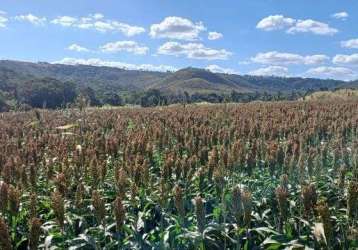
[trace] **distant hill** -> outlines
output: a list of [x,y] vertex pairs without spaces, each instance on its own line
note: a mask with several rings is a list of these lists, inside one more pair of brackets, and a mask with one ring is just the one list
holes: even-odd
[[174,72],[157,72],[130,70],[116,68],[81,65],[68,65],[44,63],[36,63],[4,60],[0,60],[0,90],[13,89],[31,79],[51,78],[65,82],[69,81],[74,83],[77,88],[90,87],[97,93],[114,92],[116,93],[129,91],[145,91],[151,89],[158,89],[164,92],[173,94],[187,92],[190,94],[195,93],[229,93],[233,91],[241,93],[263,92],[274,93],[279,91],[288,93],[294,91],[305,91],[309,90],[314,91],[325,89],[330,90],[338,88],[358,88],[358,82],[348,82],[333,80],[327,80],[308,78],[290,78],[267,76],[255,76],[213,73],[203,69],[191,68],[187,68]]
[[167,73],[142,71],[127,70],[116,68],[79,65],[74,66],[72,65],[52,64],[46,63],[35,63],[14,61],[4,60],[0,61],[0,80],[6,71],[12,71],[21,76],[26,75],[29,77],[38,78],[52,78],[63,81],[71,81],[80,86],[87,86],[99,91],[124,91],[141,90],[148,86],[162,79],[166,76]]
[[234,81],[232,80],[224,74],[217,74],[206,70],[194,68],[186,68],[173,73],[167,75],[164,79],[160,81],[155,84],[149,86],[149,88],[153,88],[161,90],[164,92],[169,92],[173,93],[186,91],[191,94],[194,93],[213,93],[217,92],[226,93],[233,91],[235,91],[243,93],[248,92],[252,92],[256,90],[255,86],[251,86],[243,81],[242,85],[239,81]]

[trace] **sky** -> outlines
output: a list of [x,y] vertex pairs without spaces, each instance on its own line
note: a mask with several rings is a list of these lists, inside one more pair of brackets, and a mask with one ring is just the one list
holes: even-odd
[[217,72],[259,75],[294,76],[349,80],[358,79],[358,0],[220,0],[56,0],[0,0],[0,59],[71,64],[84,64],[156,71],[172,71],[187,67],[198,67]]

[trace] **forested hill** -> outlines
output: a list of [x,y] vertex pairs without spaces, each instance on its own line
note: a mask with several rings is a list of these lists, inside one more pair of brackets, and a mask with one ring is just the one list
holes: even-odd
[[[206,95],[214,95],[214,100],[217,100],[217,95],[229,95],[233,93],[240,95],[266,94],[284,93],[315,91],[324,89],[329,90],[348,87],[353,88],[358,87],[358,82],[346,82],[334,80],[328,80],[304,78],[291,78],[241,75],[214,73],[203,69],[187,68],[174,72],[157,72],[130,70],[116,68],[81,65],[68,65],[44,63],[36,63],[4,60],[0,60],[0,105],[4,106],[22,103],[32,106],[34,101],[38,106],[43,100],[48,108],[50,104],[46,98],[55,99],[62,105],[72,101],[80,92],[90,98],[92,104],[108,103],[113,104],[121,102],[123,98],[129,102],[135,103],[137,99],[142,97],[143,93],[157,91],[167,96],[194,96],[194,101]],[[61,92],[62,98],[57,97]],[[70,96],[63,96],[65,92]],[[55,108],[59,104],[53,103]]]

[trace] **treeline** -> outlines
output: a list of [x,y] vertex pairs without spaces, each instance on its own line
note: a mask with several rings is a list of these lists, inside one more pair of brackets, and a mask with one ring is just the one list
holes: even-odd
[[312,91],[305,92],[277,93],[258,92],[250,93],[241,93],[233,91],[229,94],[207,93],[209,94],[197,93],[190,94],[186,92],[175,94],[166,94],[156,89],[138,92],[118,92],[118,93],[95,90],[89,87],[79,87],[71,82],[64,82],[50,78],[44,78],[42,79],[33,79],[21,85],[5,85],[0,83],[0,111],[19,110],[28,110],[32,108],[43,108],[56,109],[70,107],[74,105],[79,98],[85,99],[89,106],[99,106],[108,105],[113,106],[134,105],[139,105],[143,107],[149,107],[182,103],[188,104],[192,103],[205,102],[213,103],[236,102],[267,101],[295,100],[304,96]]
[[182,94],[172,95],[166,95],[157,90],[152,89],[142,94],[140,98],[138,103],[138,98],[136,103],[144,107],[150,107],[162,105],[167,105],[179,103],[187,104],[194,103],[204,102],[213,103],[224,103],[231,102],[244,103],[254,101],[273,101],[292,100],[296,100],[305,96],[308,92],[303,93],[301,92],[293,92],[288,94],[279,92],[277,93],[268,93],[266,92],[262,93],[258,92],[250,93],[241,93],[233,91],[229,94],[207,93],[209,94],[198,93],[190,94],[186,92]]

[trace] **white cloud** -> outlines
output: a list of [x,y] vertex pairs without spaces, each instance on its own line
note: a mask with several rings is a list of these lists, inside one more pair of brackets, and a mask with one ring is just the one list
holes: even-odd
[[218,32],[209,32],[208,35],[208,39],[211,40],[217,40],[223,38],[223,34],[222,34]]
[[279,30],[287,28],[292,26],[295,24],[296,20],[288,17],[284,17],[283,15],[272,15],[263,19],[257,24],[256,28],[261,29],[266,31]]
[[325,61],[329,59],[329,57],[325,55],[312,55],[304,56],[296,54],[288,53],[284,53],[275,51],[271,51],[271,52],[262,53],[258,53],[256,56],[251,58],[251,61],[262,64],[273,65],[297,64],[303,64],[307,65],[320,64],[324,63]]
[[97,20],[105,18],[104,17],[104,15],[100,13],[96,13],[92,15],[93,18]]
[[328,24],[310,19],[303,20],[295,19],[281,15],[272,15],[262,19],[257,25],[256,28],[261,29],[266,31],[281,30],[286,30],[286,32],[291,34],[302,33],[312,33],[318,35],[333,35],[338,32],[338,30],[329,26]]
[[105,20],[103,15],[99,13],[95,13],[97,14],[90,15],[86,17],[76,18],[77,17],[64,16],[58,17],[50,22],[59,25],[66,27],[72,27],[82,29],[90,29],[102,32],[120,32],[126,36],[130,37],[136,35],[143,33],[146,30],[142,27],[136,26],[132,26],[128,24],[119,22],[114,20]]
[[137,42],[133,41],[116,41],[118,42],[114,42],[108,43],[100,47],[100,50],[103,52],[114,53],[122,51],[124,51],[132,53],[139,55],[146,55],[149,50],[149,48],[148,47],[139,45]]
[[151,25],[150,30],[150,36],[153,38],[167,38],[172,39],[185,40],[189,41],[198,40],[200,32],[207,30],[201,22],[195,23],[188,19],[180,17],[170,16],[172,17],[167,17],[160,23]]
[[306,73],[307,76],[323,78],[328,78],[346,80],[350,80],[354,79],[357,75],[351,69],[342,67],[329,67],[324,66],[320,67],[314,68],[309,69]]
[[218,60],[225,60],[229,58],[233,54],[225,49],[214,49],[205,47],[203,44],[197,43],[191,43],[183,44],[176,42],[167,42],[158,48],[158,54],[179,56],[183,55],[188,58],[195,59]]
[[249,75],[268,76],[288,76],[288,68],[280,66],[268,66],[270,67],[260,68],[249,72]]
[[20,15],[15,17],[15,20],[22,21],[30,22],[31,24],[35,25],[40,26],[45,24],[47,20],[46,17],[38,17],[30,13],[26,15]]
[[117,61],[107,61],[100,59],[96,58],[86,59],[68,58],[64,58],[64,59],[57,61],[53,62],[53,64],[79,65],[101,66],[118,68],[132,70],[153,71],[159,71],[163,72],[170,71],[174,71],[178,70],[175,67],[166,65],[162,65],[142,64],[138,65],[134,64],[125,63]]
[[342,41],[341,44],[341,46],[345,48],[358,49],[358,38],[356,39],[351,39],[346,41]]
[[67,27],[72,26],[74,26],[78,21],[78,19],[73,17],[67,16],[62,16],[60,17],[59,17],[51,21],[51,23]]
[[8,21],[8,18],[6,16],[6,12],[0,11],[0,28],[5,28]]
[[315,20],[308,19],[306,20],[298,20],[294,27],[292,27],[286,31],[291,34],[300,33],[311,33],[319,35],[333,35],[337,33],[339,31],[336,29],[331,27],[327,24],[322,22],[315,21]]
[[332,15],[333,18],[342,20],[346,20],[349,16],[349,14],[347,12],[343,11],[344,12],[339,12]]
[[224,68],[217,65],[208,65],[206,68],[206,70],[208,70],[214,73],[218,73],[233,74],[239,74],[239,72],[233,69],[229,68]]
[[358,54],[347,55],[339,54],[335,56],[332,61],[334,64],[351,65],[358,66]]
[[68,45],[67,49],[72,51],[81,52],[89,52],[90,50],[77,44],[73,44],[69,46]]
[[308,55],[310,56],[305,56],[303,61],[304,63],[304,64],[308,65],[321,64],[325,63],[325,61],[329,60],[329,57],[325,55]]

